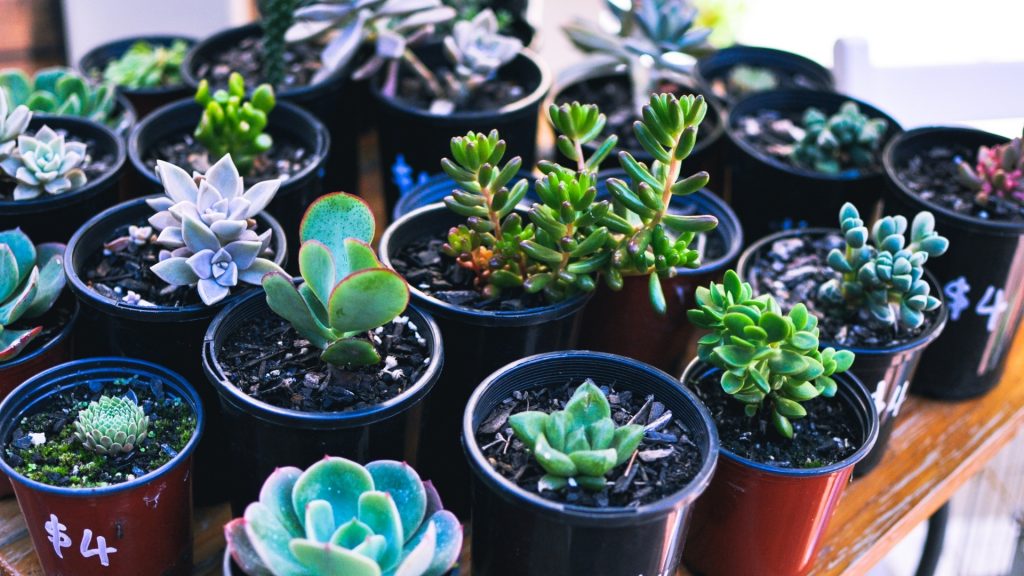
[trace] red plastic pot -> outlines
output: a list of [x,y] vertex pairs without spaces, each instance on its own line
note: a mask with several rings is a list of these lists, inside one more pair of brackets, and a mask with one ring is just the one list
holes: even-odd
[[175,576],[192,574],[192,523],[191,474],[192,454],[203,428],[203,411],[197,394],[180,375],[151,363],[133,359],[108,357],[74,361],[52,368],[26,381],[0,404],[0,439],[7,440],[23,415],[52,395],[88,382],[107,382],[133,376],[162,381],[165,388],[187,402],[197,416],[196,430],[186,446],[169,462],[160,468],[134,480],[117,485],[85,489],[49,486],[23,477],[0,458],[0,469],[10,476],[44,574],[51,576],[93,576],[126,574]]
[[[736,455],[722,445],[718,465],[709,487],[696,505],[684,553],[684,561],[691,570],[709,576],[801,576],[810,572],[823,542],[828,525],[856,464],[868,454],[878,437],[878,418],[870,394],[855,376],[846,373],[835,376],[840,389],[833,401],[848,403],[857,413],[860,421],[862,445],[855,453],[838,463],[820,468],[778,468]],[[682,382],[686,383],[716,369],[695,359],[683,373]]]

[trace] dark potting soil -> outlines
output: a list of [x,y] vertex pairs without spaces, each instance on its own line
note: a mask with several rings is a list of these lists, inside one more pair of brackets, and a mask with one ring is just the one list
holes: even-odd
[[600,382],[596,382],[608,396],[613,418],[618,426],[633,423],[649,427],[634,458],[613,470],[607,477],[610,483],[599,493],[571,486],[560,492],[538,491],[538,481],[545,473],[524,444],[516,438],[507,421],[510,415],[529,410],[537,410],[549,413],[563,409],[582,380],[568,381],[559,389],[539,388],[516,392],[499,404],[484,420],[476,432],[475,440],[494,469],[523,489],[554,501],[597,508],[634,507],[662,499],[682,489],[695,478],[702,464],[702,455],[698,447],[690,438],[687,426],[652,396],[645,397],[627,390],[618,391]]
[[866,310],[859,308],[851,311],[843,307],[837,307],[819,298],[819,287],[832,279],[841,279],[841,274],[828,266],[827,255],[832,248],[844,249],[842,238],[837,232],[824,235],[804,235],[779,239],[753,256],[747,275],[755,294],[772,294],[786,312],[798,303],[804,303],[810,312],[818,316],[821,341],[849,347],[884,348],[898,346],[914,340],[929,330],[938,317],[938,311],[925,313],[925,323],[916,329],[898,328],[879,322]]
[[[778,85],[771,89],[807,89],[812,90],[820,88],[819,84],[814,80],[801,73],[794,73],[763,66],[756,66],[752,68],[768,69],[775,77]],[[725,99],[739,98],[755,92],[748,92],[736,94],[731,93],[728,78],[735,66],[731,66],[721,71],[716,75],[708,80],[713,93],[720,98]]]
[[[467,100],[456,107],[452,112],[468,112],[495,111],[524,97],[533,88],[522,86],[500,69],[496,77],[483,84],[471,93]],[[397,96],[399,100],[420,109],[429,110],[435,98],[425,82],[416,74],[406,74],[399,78],[397,89]],[[445,70],[434,71],[440,80]]]
[[818,398],[802,403],[808,413],[806,417],[791,420],[794,431],[793,439],[782,438],[768,419],[764,409],[752,418],[744,414],[744,405],[724,392],[720,380],[721,372],[708,370],[692,376],[686,384],[707,407],[716,425],[722,447],[744,458],[781,468],[818,468],[840,462],[858,450],[861,445],[857,415],[847,404],[838,398]]
[[417,382],[429,363],[430,353],[426,340],[419,334],[420,327],[407,317],[400,317],[385,326],[357,337],[372,340],[383,360],[379,365],[339,369],[320,360],[321,351],[299,335],[290,324],[267,308],[245,323],[245,330],[238,330],[227,336],[216,352],[227,379],[252,398],[275,406],[309,412],[340,412],[363,409],[386,402],[402,393]]
[[[20,319],[16,322],[4,327],[5,330],[26,330],[41,326],[42,330],[15,358],[6,362],[12,362],[31,354],[46,345],[61,332],[70,320],[74,310],[74,299],[65,292],[54,304],[49,311],[36,318],[30,319]],[[0,362],[0,369],[4,367],[5,362]]]
[[[227,86],[229,76],[233,72],[238,72],[245,78],[248,89],[252,89],[264,81],[262,76],[263,54],[261,35],[243,38],[237,45],[218,53],[212,54],[211,60],[198,63],[196,70],[198,79],[207,79],[214,88],[223,88]],[[285,71],[280,88],[300,87],[309,85],[313,77],[323,66],[320,58],[321,46],[311,41],[288,44],[284,53]]]
[[1024,204],[990,195],[987,203],[982,204],[975,201],[976,193],[959,182],[957,176],[957,159],[961,158],[972,164],[977,160],[977,150],[972,150],[965,146],[949,145],[936,145],[924,152],[910,158],[905,164],[896,167],[896,175],[903,184],[917,194],[922,200],[941,206],[959,213],[985,219],[1016,222],[1024,221]]
[[[98,143],[95,139],[73,137],[64,129],[53,129],[59,134],[64,136],[66,142],[82,142],[86,144],[86,157],[80,166],[85,173],[87,178],[86,186],[110,171],[115,161],[115,155],[112,151],[104,149],[97,152]],[[5,173],[0,172],[0,200],[7,201],[13,200],[13,193],[17,183]],[[72,195],[83,188],[79,188],[62,193]],[[42,196],[50,196],[46,194]]]
[[[739,117],[732,121],[730,128],[737,137],[746,141],[769,157],[802,170],[814,170],[796,165],[790,160],[790,154],[798,141],[802,139],[805,133],[802,124],[803,113],[792,111],[762,110],[753,115]],[[874,154],[872,167],[862,168],[846,165],[840,166],[842,175],[873,174],[882,171],[881,157],[882,149],[881,146]]]
[[[620,149],[634,153],[643,149],[635,135],[633,124],[638,118],[638,111],[634,109],[629,83],[626,77],[621,75],[594,78],[574,83],[560,93],[556,102],[560,104],[575,102],[596,104],[607,117],[606,134],[614,134],[618,136]],[[697,139],[698,145],[717,129],[719,118],[709,109],[707,115],[699,127]],[[691,88],[665,80],[660,83],[654,92],[661,93],[669,92],[678,96],[697,93]]]
[[[162,381],[134,378],[107,383],[89,382],[50,396],[17,424],[10,438],[4,439],[3,458],[18,472],[31,479],[53,486],[81,488],[121,484],[154,471],[173,459],[187,444],[195,430],[196,418],[188,404],[165,389]],[[99,454],[88,450],[74,437],[74,422],[79,412],[102,396],[134,396],[149,418],[147,436],[129,453],[111,456]]]
[[[314,159],[307,149],[298,142],[284,134],[272,134],[274,142],[270,150],[254,159],[252,171],[244,177],[246,187],[261,181],[283,177],[288,178],[300,172],[308,166]],[[174,135],[155,144],[144,156],[146,165],[155,171],[158,160],[163,160],[180,167],[190,168],[204,174],[218,158],[211,158],[206,148],[189,133]]]

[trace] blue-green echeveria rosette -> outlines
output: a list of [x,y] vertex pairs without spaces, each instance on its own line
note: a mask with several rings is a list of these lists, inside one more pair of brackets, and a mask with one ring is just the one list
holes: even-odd
[[234,519],[224,527],[228,549],[237,565],[248,575],[297,576],[441,576],[451,570],[461,553],[463,530],[453,514],[443,509],[437,492],[429,482],[424,482],[409,465],[394,461],[375,461],[364,466],[344,458],[326,457],[304,471],[293,467],[278,468],[265,481],[258,500],[248,506],[243,517]]
[[63,264],[64,245],[53,243],[36,245],[18,228],[0,232],[0,363],[15,359],[43,330],[42,325],[12,330],[11,325],[18,322],[38,318],[50,310],[60,295],[65,283]]
[[0,162],[0,166],[7,175],[15,180],[16,184],[13,194],[14,200],[29,200],[45,195],[57,195],[80,188],[85,185],[88,179],[83,166],[89,154],[85,143],[66,140],[64,136],[47,126],[42,126],[34,135],[22,134],[17,137],[17,146],[7,158]]

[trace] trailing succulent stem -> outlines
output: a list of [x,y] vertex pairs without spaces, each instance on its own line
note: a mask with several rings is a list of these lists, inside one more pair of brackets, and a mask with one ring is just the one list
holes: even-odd
[[821,285],[820,295],[825,301],[851,309],[865,308],[874,319],[894,328],[914,329],[923,325],[925,312],[937,309],[942,304],[939,299],[930,295],[930,286],[924,278],[924,265],[930,257],[940,256],[948,250],[949,241],[934,231],[934,217],[930,212],[922,211],[916,215],[910,228],[911,234],[909,245],[904,236],[908,227],[906,218],[900,215],[881,218],[874,224],[870,236],[855,206],[846,202],[838,213],[845,246],[845,250],[833,249],[828,256],[828,265],[842,275],[841,280],[835,279]]
[[698,355],[700,359],[722,369],[721,384],[723,391],[744,404],[747,416],[752,417],[765,410],[776,430],[786,438],[792,438],[794,433],[791,420],[804,417],[807,413],[802,403],[820,396],[833,397],[838,389],[832,376],[850,369],[855,355],[847,350],[819,349],[817,318],[802,304],[797,304],[785,316],[776,301],[769,295],[754,297],[751,285],[742,281],[734,271],[728,270],[722,283],[698,288],[696,294],[698,307],[688,311],[688,317],[695,326],[712,331],[699,340]]
[[234,159],[235,165],[242,174],[249,174],[256,157],[270,150],[273,144],[271,136],[264,132],[268,122],[268,116],[276,104],[273,88],[268,84],[262,84],[255,89],[250,100],[245,100],[245,81],[239,73],[232,73],[229,78],[227,90],[219,89],[211,93],[208,81],[202,80],[193,99],[205,109],[193,135],[208,151],[211,159],[218,159],[230,154]]
[[1018,204],[1024,203],[1024,142],[1020,136],[1007,143],[990,147],[981,146],[978,151],[975,166],[958,157],[958,181],[976,192],[975,199],[978,204],[987,205],[992,197]]
[[260,0],[261,22],[263,32],[262,47],[262,75],[264,80],[272,86],[280,86],[284,78],[285,64],[284,58],[286,46],[285,35],[292,26],[295,20],[295,11],[301,5],[301,0]]
[[36,338],[41,334],[43,327],[37,326],[21,329],[14,329],[10,326],[22,320],[30,320],[38,318],[50,310],[60,295],[65,283],[63,268],[64,244],[35,244],[18,228],[0,232],[0,363],[14,359]]
[[836,114],[827,117],[822,111],[812,107],[806,110],[803,117],[804,136],[791,151],[790,158],[795,165],[827,174],[838,174],[850,168],[863,169],[872,167],[876,162],[876,154],[881,145],[889,123],[883,118],[870,118],[862,113],[855,102],[847,101],[842,104]]

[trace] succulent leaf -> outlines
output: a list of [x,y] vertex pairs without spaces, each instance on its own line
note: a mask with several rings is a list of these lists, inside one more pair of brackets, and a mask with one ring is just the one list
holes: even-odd
[[122,120],[122,115],[113,115],[116,102],[114,86],[106,82],[93,86],[74,70],[62,67],[53,67],[39,70],[31,80],[24,72],[14,69],[0,70],[0,87],[6,91],[6,104],[11,108],[25,106],[33,112],[53,113],[90,119],[115,128]]
[[876,157],[889,123],[883,118],[870,118],[861,112],[858,105],[851,100],[842,104],[836,114],[829,117],[816,108],[810,108],[805,111],[803,118],[804,135],[790,153],[790,159],[795,165],[827,174],[838,174],[844,170],[869,168],[876,163]]
[[256,157],[268,151],[272,145],[271,137],[263,132],[267,124],[267,118],[275,103],[272,86],[264,84],[255,89],[252,101],[245,100],[245,82],[240,74],[233,72],[229,78],[227,90],[221,89],[211,93],[208,81],[202,80],[193,99],[204,109],[193,135],[207,150],[211,158],[221,158],[230,154],[234,159],[234,163],[242,173],[249,174]]
[[990,147],[980,146],[974,165],[961,158],[956,159],[958,165],[957,180],[963,185],[976,192],[975,201],[983,206],[989,203],[993,197],[1019,205],[1024,202],[1024,145],[1020,136],[1006,143]]
[[62,292],[65,282],[62,263],[64,246],[60,244],[42,244],[36,247],[19,228],[0,232],[0,362],[13,359],[41,333],[43,327],[39,326],[12,330],[9,326],[21,320],[29,320],[43,315],[52,307]]

